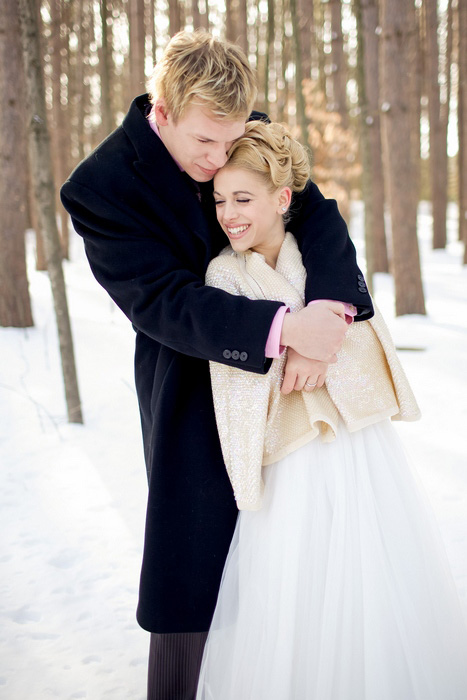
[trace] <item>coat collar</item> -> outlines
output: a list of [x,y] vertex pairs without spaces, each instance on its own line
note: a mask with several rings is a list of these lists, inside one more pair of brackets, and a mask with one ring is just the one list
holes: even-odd
[[[144,94],[135,98],[131,104],[129,110],[122,123],[122,128],[132,144],[137,156],[134,164],[147,181],[154,186],[160,187],[163,181],[173,182],[174,178],[181,182],[185,181],[180,176],[180,169],[161,140],[153,131],[148,123],[147,114],[150,107],[148,94]],[[162,169],[165,173],[164,179],[159,176]]]
[[[182,172],[159,137],[152,130],[147,120],[149,101],[148,94],[143,94],[134,99],[127,114],[122,123],[122,128],[137,154],[132,166],[155,193],[155,197],[164,204],[164,208],[176,217],[176,221],[185,225],[187,236],[200,238],[206,246],[207,258],[206,266],[214,251],[216,254],[220,246],[217,241],[219,234],[214,212],[214,204],[202,208],[200,204],[198,186],[186,173]],[[207,199],[213,190],[211,183],[201,183],[201,191]]]

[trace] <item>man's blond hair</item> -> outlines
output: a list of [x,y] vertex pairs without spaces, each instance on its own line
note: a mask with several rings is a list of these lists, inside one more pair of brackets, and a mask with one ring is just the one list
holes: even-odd
[[251,111],[257,94],[256,82],[254,73],[241,49],[236,45],[216,39],[206,32],[198,31],[191,33],[183,31],[176,34],[169,42],[160,61],[156,65],[148,84],[151,103],[161,97],[165,102],[167,110],[176,123],[190,104],[206,107],[220,118],[234,119],[247,118]]

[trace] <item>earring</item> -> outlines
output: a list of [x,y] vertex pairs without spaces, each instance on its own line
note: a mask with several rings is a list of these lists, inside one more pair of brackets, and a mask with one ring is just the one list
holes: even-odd
[[283,212],[286,212],[287,211],[287,207],[285,206],[283,206],[282,209]]

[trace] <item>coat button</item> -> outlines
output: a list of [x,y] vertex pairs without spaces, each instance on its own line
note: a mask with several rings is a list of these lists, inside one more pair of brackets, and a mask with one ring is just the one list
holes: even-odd
[[240,353],[240,360],[243,362],[247,360],[248,358],[248,353],[244,351]]
[[358,291],[362,293],[367,293],[367,291],[366,287],[360,287],[359,286]]
[[364,281],[364,276],[362,275],[358,275],[357,278],[358,280],[363,281]]
[[230,350],[226,349],[223,352],[223,357],[226,359],[230,359],[232,354]]
[[240,356],[240,352],[237,350],[233,350],[231,354],[232,359],[234,360],[238,360]]

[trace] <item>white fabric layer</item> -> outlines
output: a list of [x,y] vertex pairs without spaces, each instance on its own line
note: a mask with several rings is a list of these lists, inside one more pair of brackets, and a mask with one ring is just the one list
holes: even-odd
[[388,420],[350,435],[342,424],[335,442],[325,444],[316,439],[274,464],[264,468],[265,486],[264,505],[260,511],[240,513],[223,576],[217,607],[204,653],[197,700],[467,700],[467,633],[455,587],[433,517],[408,465],[401,443]]

